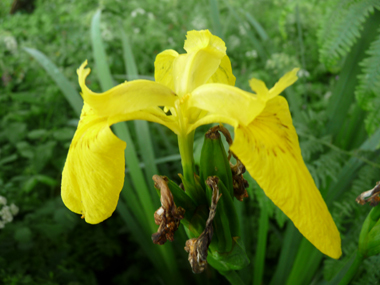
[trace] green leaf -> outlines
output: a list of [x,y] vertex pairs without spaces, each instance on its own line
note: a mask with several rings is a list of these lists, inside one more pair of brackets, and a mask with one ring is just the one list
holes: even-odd
[[25,47],[24,50],[36,59],[41,66],[45,69],[48,74],[56,83],[73,109],[78,116],[80,113],[82,108],[83,102],[79,94],[70,82],[57,67],[54,63],[47,58],[44,54],[39,51],[35,49]]

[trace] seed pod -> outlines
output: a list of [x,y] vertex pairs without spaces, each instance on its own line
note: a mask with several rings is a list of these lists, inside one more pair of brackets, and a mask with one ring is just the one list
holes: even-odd
[[205,187],[205,183],[206,179],[210,176],[217,176],[223,182],[227,189],[229,189],[231,197],[233,197],[233,191],[232,174],[230,166],[221,138],[218,128],[219,126],[210,129],[205,135],[205,140],[202,149],[201,153],[200,166],[200,174],[201,184]]

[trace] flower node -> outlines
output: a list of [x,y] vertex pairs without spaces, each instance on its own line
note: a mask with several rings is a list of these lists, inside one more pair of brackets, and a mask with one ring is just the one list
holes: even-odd
[[172,242],[174,239],[174,233],[179,228],[180,220],[184,218],[185,210],[181,207],[177,207],[174,202],[173,196],[168,186],[168,181],[166,177],[162,177],[154,174],[153,179],[155,183],[155,187],[160,190],[161,196],[160,200],[161,202],[161,206],[154,214],[155,223],[160,226],[159,227],[156,233],[152,234],[152,239],[153,243],[157,244],[162,245],[168,240]]

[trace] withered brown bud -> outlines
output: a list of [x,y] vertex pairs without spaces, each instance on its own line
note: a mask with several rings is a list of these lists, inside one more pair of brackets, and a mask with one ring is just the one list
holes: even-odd
[[172,242],[174,239],[174,233],[179,228],[180,220],[184,218],[185,210],[182,208],[175,205],[173,197],[171,192],[168,186],[168,181],[166,177],[162,177],[154,174],[153,179],[155,183],[155,187],[160,190],[161,194],[161,206],[154,214],[155,223],[160,226],[159,227],[156,233],[152,234],[152,239],[153,243],[157,244],[162,245],[168,240]]
[[221,196],[216,182],[216,187],[211,186],[213,191],[212,199],[208,218],[206,222],[206,225],[204,230],[198,238],[193,238],[186,241],[185,251],[189,253],[188,259],[190,264],[192,268],[193,273],[199,273],[203,272],[207,265],[208,248],[211,242],[213,235],[213,229],[212,222],[215,216],[217,204]]
[[380,182],[377,182],[375,187],[373,189],[366,191],[362,193],[356,198],[356,202],[362,205],[367,204],[365,203],[370,203],[371,206],[377,206],[380,202]]
[[241,201],[242,201],[249,196],[248,195],[246,188],[250,187],[249,186],[248,181],[244,179],[243,175],[246,171],[245,167],[237,157],[233,154],[236,159],[236,163],[237,164],[233,165],[230,163],[232,173],[234,194],[235,198]]

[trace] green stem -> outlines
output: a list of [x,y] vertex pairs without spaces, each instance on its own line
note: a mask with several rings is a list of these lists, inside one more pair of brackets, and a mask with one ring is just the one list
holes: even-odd
[[191,184],[194,180],[194,174],[195,170],[194,166],[193,149],[194,135],[194,131],[187,135],[183,135],[183,134],[178,135],[178,141],[179,149],[181,157],[181,161],[183,170],[183,175],[186,181],[190,182]]
[[352,279],[356,273],[359,267],[364,259],[364,257],[358,252],[356,255],[355,259],[351,265],[347,272],[339,283],[339,285],[345,285],[349,284]]
[[257,248],[256,253],[254,267],[253,283],[254,285],[258,285],[262,284],[263,273],[264,269],[265,261],[264,263],[265,258],[266,246],[269,223],[269,220],[267,208],[265,206],[261,208],[261,210],[259,222],[259,228]]
[[244,283],[240,277],[236,272],[237,271],[223,271],[225,272],[219,271],[232,285],[244,285]]

